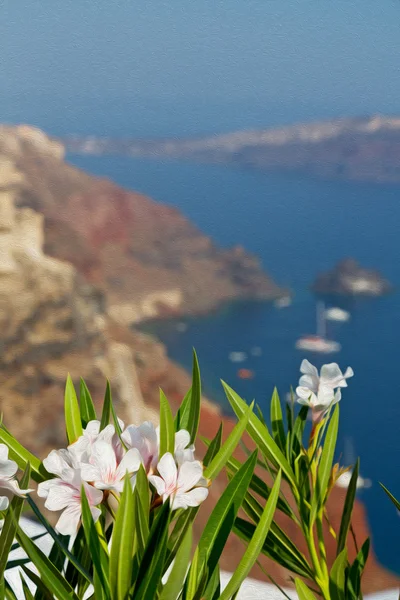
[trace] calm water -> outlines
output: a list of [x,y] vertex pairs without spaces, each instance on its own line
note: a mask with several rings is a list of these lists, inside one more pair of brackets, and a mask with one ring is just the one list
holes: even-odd
[[[195,347],[199,356],[206,392],[228,410],[219,385],[219,378],[223,378],[248,400],[254,398],[264,407],[275,384],[283,396],[297,381],[300,362],[305,355],[294,349],[295,340],[302,334],[315,331],[315,301],[308,289],[317,272],[329,268],[340,258],[353,256],[366,266],[376,267],[400,289],[400,187],[318,181],[298,176],[276,175],[176,162],[160,162],[111,157],[83,157],[70,155],[69,161],[95,174],[106,175],[126,187],[138,190],[179,209],[222,246],[241,244],[258,255],[267,271],[280,283],[291,288],[295,294],[292,306],[281,310],[264,303],[241,303],[204,318],[187,320],[187,331],[179,333],[174,322],[158,324],[155,331],[167,345],[171,357],[189,367],[191,347]],[[400,519],[377,483],[381,481],[400,497],[399,463],[400,459],[400,391],[398,381],[399,364],[400,296],[399,291],[387,298],[336,302],[351,311],[350,323],[330,325],[329,334],[342,343],[342,351],[327,360],[337,360],[343,369],[351,364],[356,374],[342,395],[339,449],[344,450],[346,439],[350,439],[356,455],[361,456],[361,473],[373,481],[373,487],[361,494],[366,505],[378,558],[388,567],[400,573],[400,561],[398,553]],[[228,353],[236,350],[249,352],[249,359],[240,365],[255,370],[254,380],[244,381],[236,377],[237,366],[229,361]],[[250,353],[254,346],[262,347],[262,356],[253,357]],[[306,355],[318,366],[324,361],[318,356]]]

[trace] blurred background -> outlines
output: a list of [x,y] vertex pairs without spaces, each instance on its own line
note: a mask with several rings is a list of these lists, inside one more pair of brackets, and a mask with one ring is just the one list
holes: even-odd
[[400,337],[400,148],[399,3],[394,1],[263,0],[108,2],[4,0],[0,9],[0,403],[8,426],[39,454],[62,443],[62,387],[67,371],[86,378],[100,399],[105,375],[112,378],[118,403],[134,419],[155,414],[159,384],[178,402],[185,390],[193,346],[198,352],[206,397],[230,417],[219,382],[222,377],[244,397],[266,407],[275,384],[283,399],[297,384],[301,359],[306,358],[318,366],[333,361],[356,372],[341,400],[340,461],[346,466],[361,457],[361,475],[372,484],[359,489],[378,562],[394,573],[400,574],[398,547],[400,519],[379,486],[379,480],[400,496],[398,428],[400,409],[397,373]]

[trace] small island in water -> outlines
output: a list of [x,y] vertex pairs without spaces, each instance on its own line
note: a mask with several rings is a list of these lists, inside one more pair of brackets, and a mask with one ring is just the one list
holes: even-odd
[[387,294],[393,290],[391,283],[382,276],[378,271],[361,267],[356,260],[348,258],[341,261],[331,270],[318,275],[312,286],[312,290],[317,293],[325,295],[364,296],[381,296]]

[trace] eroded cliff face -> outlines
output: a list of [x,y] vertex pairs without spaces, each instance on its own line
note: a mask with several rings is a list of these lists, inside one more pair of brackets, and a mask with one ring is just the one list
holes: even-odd
[[88,280],[106,292],[108,308],[112,316],[126,325],[157,316],[193,313],[210,310],[222,302],[242,298],[274,299],[284,293],[265,273],[256,259],[239,247],[228,250],[219,249],[175,209],[160,204],[142,195],[124,190],[107,180],[91,177],[64,162],[62,145],[46,137],[42,132],[29,127],[4,127],[0,128],[0,152],[13,162],[22,178],[18,186],[17,202],[19,207],[29,207],[44,215],[44,248],[48,255],[71,262]]

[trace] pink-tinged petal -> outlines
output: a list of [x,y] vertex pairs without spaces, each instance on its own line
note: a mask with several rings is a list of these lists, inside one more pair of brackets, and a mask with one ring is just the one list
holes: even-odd
[[141,463],[141,457],[139,452],[136,448],[132,448],[126,453],[118,467],[117,472],[117,478],[122,480],[127,472],[130,474],[137,472],[139,470]]
[[103,477],[116,472],[117,466],[116,460],[115,453],[110,443],[102,440],[98,440],[93,444],[92,451],[92,455],[91,462],[99,468],[101,473]]
[[46,508],[52,511],[62,510],[71,505],[78,502],[80,505],[80,491],[59,479],[56,479],[51,481],[53,483],[48,489],[48,493],[45,505]]
[[171,453],[167,453],[162,456],[157,466],[157,469],[160,475],[165,482],[166,488],[168,488],[176,486],[177,478],[177,467],[174,459]]
[[79,524],[81,517],[81,508],[80,504],[75,504],[67,508],[66,508],[60,516],[55,528],[57,532],[63,535],[67,535],[72,536],[76,534]]
[[179,493],[188,491],[192,489],[198,482],[203,475],[203,468],[202,464],[198,461],[191,462],[187,462],[183,463],[179,470],[177,482],[177,486]]
[[176,432],[175,437],[175,451],[182,450],[184,450],[190,443],[190,433],[186,430],[183,429]]
[[52,450],[47,457],[43,460],[43,464],[48,472],[56,475],[61,476],[63,471],[71,465],[65,460],[65,454],[61,453],[62,452],[56,450]]
[[154,475],[152,475],[148,477],[148,478],[150,482],[156,489],[157,493],[159,496],[163,496],[165,492],[166,488],[166,486],[164,481],[161,477]]
[[9,505],[9,500],[8,498],[4,496],[0,496],[0,511],[3,511],[7,509]]
[[103,500],[103,493],[99,490],[88,484],[88,483],[84,482],[83,484],[88,502],[90,506],[96,506],[100,504]]

